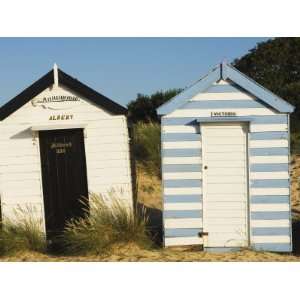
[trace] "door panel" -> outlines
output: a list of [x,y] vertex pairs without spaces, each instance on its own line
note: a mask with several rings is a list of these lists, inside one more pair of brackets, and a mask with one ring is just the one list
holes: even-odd
[[66,222],[72,218],[83,216],[83,204],[79,198],[88,197],[88,191],[86,169],[86,162],[83,133],[82,129],[69,129],[67,130],[59,130],[43,131],[39,132],[41,164],[44,202],[47,238],[50,238],[63,230]]
[[207,247],[241,247],[248,246],[248,181],[247,142],[247,127],[242,124],[207,124],[201,125],[202,143],[203,175],[203,231],[208,233],[204,246]]

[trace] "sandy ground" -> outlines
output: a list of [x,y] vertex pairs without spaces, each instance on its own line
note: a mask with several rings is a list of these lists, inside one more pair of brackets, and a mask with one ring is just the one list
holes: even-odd
[[196,248],[193,249],[180,247],[176,248],[149,250],[141,249],[134,245],[121,245],[115,247],[109,254],[98,256],[94,255],[80,256],[54,256],[31,252],[20,253],[7,257],[2,258],[1,261],[11,262],[16,261],[36,262],[39,261],[45,262],[50,261],[50,262],[65,261],[70,262],[74,261],[79,262],[116,262],[120,261],[127,262],[213,262],[217,261],[230,262],[242,261],[247,262],[283,262],[300,261],[300,256],[296,256],[288,254],[280,254],[264,252],[257,252],[246,250],[228,253],[213,253],[203,252]]
[[[284,254],[264,252],[259,252],[248,250],[244,250],[227,253],[210,253],[201,251],[196,247],[177,247],[164,249],[159,248],[148,250],[143,249],[133,244],[127,245],[117,245],[107,254],[99,256],[94,255],[80,256],[54,256],[38,253],[30,252],[20,253],[7,257],[0,258],[0,261],[77,261],[81,262],[90,261],[125,261],[136,262],[141,261],[178,262],[183,261],[187,262],[194,261],[204,262],[213,261],[234,261],[261,262],[300,261],[300,254]],[[138,196],[139,202],[148,208],[150,214],[154,214],[154,224],[161,226],[161,210],[162,206],[161,197],[161,188],[159,178],[147,175],[141,168],[138,168],[138,174],[137,178],[138,188]],[[291,168],[292,190],[292,201],[293,217],[300,220],[300,156],[293,157]],[[296,242],[300,250],[300,224],[297,230],[294,229],[294,237],[299,231],[299,243],[296,238]]]

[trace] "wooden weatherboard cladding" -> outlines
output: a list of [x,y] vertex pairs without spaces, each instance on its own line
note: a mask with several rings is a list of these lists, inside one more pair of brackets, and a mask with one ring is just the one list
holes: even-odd
[[[92,89],[86,85],[62,71],[63,70],[58,69],[58,79],[61,84],[79,94],[85,97],[95,104],[103,108],[109,112],[115,115],[127,115],[127,109]],[[54,71],[52,70],[46,74],[19,94],[5,104],[0,108],[0,120],[4,120],[6,118],[25,104],[48,87],[54,84]]]
[[80,197],[86,197],[91,193],[97,194],[110,201],[112,197],[116,198],[132,210],[135,195],[133,162],[130,153],[130,139],[126,114],[126,109],[58,69],[55,64],[53,71],[48,73],[6,104],[0,110],[1,119],[0,124],[1,137],[0,142],[1,211],[4,217],[13,218],[15,209],[19,207],[23,209],[30,208],[34,218],[41,220],[42,231],[46,233],[48,239],[53,240],[52,236],[61,231],[66,221],[73,217],[81,216],[83,212]]
[[161,117],[161,125],[163,200],[164,245],[169,246],[198,244],[203,246],[207,251],[249,246],[257,250],[288,252],[292,250],[289,166],[289,115],[295,108],[229,65],[223,63],[215,68],[208,74],[168,102],[157,109]]

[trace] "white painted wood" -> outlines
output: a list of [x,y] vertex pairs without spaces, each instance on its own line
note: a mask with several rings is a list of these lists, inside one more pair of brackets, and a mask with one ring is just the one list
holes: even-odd
[[164,220],[165,228],[169,229],[176,228],[202,228],[202,219],[200,218],[185,218],[179,219],[173,218],[169,218]]
[[289,173],[287,172],[250,172],[250,179],[289,179]]
[[191,187],[187,188],[164,188],[164,191],[165,195],[197,195],[202,193],[202,188],[198,187]]
[[274,236],[252,236],[252,242],[255,243],[290,243],[290,237],[288,236],[281,236],[278,235]]
[[255,100],[256,98],[248,94],[240,92],[225,92],[223,93],[200,93],[191,98],[191,101],[198,101],[221,100],[227,100],[225,101],[234,100]]
[[278,139],[280,140],[250,140],[249,143],[249,148],[265,148],[282,147],[288,147],[288,140],[282,139]]
[[285,195],[289,195],[289,189],[287,188],[251,188],[251,195]]
[[[35,203],[40,205],[43,211],[43,200],[38,133],[32,132],[31,128],[38,130],[46,129],[84,127],[84,137],[87,165],[88,188],[90,192],[100,193],[107,196],[111,190],[115,190],[124,203],[132,203],[132,189],[129,153],[129,141],[126,116],[114,116],[89,101],[66,88],[60,86],[48,88],[32,100],[58,94],[77,96],[80,100],[73,103],[64,103],[53,109],[48,107],[34,106],[31,100],[0,123],[0,168],[1,204],[8,206],[27,203]],[[73,116],[68,120],[49,120],[50,116],[58,115],[64,115]]]
[[255,164],[259,164],[274,163],[272,164],[279,163],[288,163],[288,156],[250,156],[250,163]]
[[[193,117],[197,118],[204,117],[211,117],[211,113],[214,112],[219,112],[222,110],[218,109],[177,109],[166,116],[165,118],[184,117]],[[237,109],[229,108],[231,109],[227,109],[224,111],[232,112],[236,113],[237,116],[243,116],[256,115],[260,116],[269,115],[274,115],[277,113],[267,108],[253,108]]]
[[203,242],[202,238],[196,237],[168,237],[166,238],[165,239],[165,246],[177,246],[192,245],[203,244]]
[[289,208],[289,204],[277,203],[275,204],[251,204],[250,207],[252,212],[263,211],[267,212],[268,211],[289,211],[290,207]]
[[[247,179],[247,159],[246,148],[247,150],[246,126],[241,123],[231,124],[222,123],[218,124],[206,124],[201,126],[202,137],[203,177],[203,231],[209,233],[204,242],[204,247],[236,247],[248,245],[248,230]],[[220,171],[227,173],[231,168],[231,176],[220,175]],[[226,152],[222,150],[226,144]],[[227,137],[232,139],[229,144]],[[225,232],[222,231],[225,226],[227,228]],[[235,169],[239,175],[236,175]],[[231,197],[234,193],[235,197]]]
[[199,181],[202,177],[202,173],[200,172],[179,172],[177,173],[165,173],[164,172],[163,177],[165,180],[174,179],[199,179]]
[[214,175],[224,177],[222,178],[229,176],[238,176],[242,175],[243,177],[246,173],[246,170],[242,167],[244,166],[231,168],[230,167],[226,168],[224,168],[221,166],[220,165],[219,169],[217,165],[215,168],[206,170],[208,175]]
[[[236,232],[221,232],[218,230],[212,234],[211,235],[210,237],[208,234],[208,239],[207,239],[209,242],[207,247],[214,247],[209,245],[220,245],[215,247],[246,247],[244,246],[247,245],[248,241],[249,240],[245,237],[247,236],[247,232],[241,228],[240,227],[236,227]],[[241,231],[237,231],[239,229]]]
[[180,203],[165,203],[164,206],[164,210],[201,210],[202,208],[202,204],[201,202],[197,203],[193,203],[184,202]]
[[240,145],[244,145],[244,139],[238,136],[234,137],[225,137],[219,136],[217,139],[213,137],[213,138],[209,137],[206,138],[209,143],[210,146],[222,145],[222,147],[225,146],[229,146],[233,145],[236,146]]
[[200,156],[198,157],[163,157],[163,164],[201,164],[201,158]]
[[192,141],[176,142],[178,141],[172,142],[163,142],[162,145],[163,149],[201,149],[201,142],[200,140],[198,141]]
[[286,220],[251,220],[251,227],[256,228],[260,228],[273,227],[271,228],[278,227],[288,227],[290,226],[290,222],[287,218]]
[[262,132],[279,131],[284,131],[284,132],[288,131],[288,129],[287,124],[251,124],[250,127],[250,131],[253,132]]
[[207,182],[210,184],[243,184],[247,183],[246,173],[244,169],[244,172],[240,172],[239,174],[234,173],[234,175],[229,175],[225,176],[223,175],[219,175],[216,171],[214,175],[210,172],[207,172],[208,174]]

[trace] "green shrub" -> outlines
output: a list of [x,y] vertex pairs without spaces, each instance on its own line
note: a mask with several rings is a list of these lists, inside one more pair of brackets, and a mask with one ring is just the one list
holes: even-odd
[[156,123],[143,123],[141,122],[134,125],[133,130],[133,139],[134,137],[133,146],[133,152],[134,156],[138,163],[140,163],[148,173],[153,174],[160,176],[161,172],[161,137],[160,124]]
[[44,252],[46,249],[46,238],[42,230],[43,222],[41,218],[37,218],[34,214],[35,212],[33,207],[28,206],[24,208],[18,207],[14,211],[14,218],[10,219],[6,218],[1,225],[0,236],[0,255],[12,254],[19,251],[33,251]]
[[71,220],[67,224],[63,234],[61,237],[63,247],[67,254],[85,254],[89,253],[96,254],[100,254],[105,252],[110,249],[114,244],[128,243],[133,242],[143,247],[149,247],[151,243],[146,227],[147,220],[144,214],[140,217],[135,215],[134,211],[111,194],[109,200],[95,194],[91,194],[89,200],[89,208],[86,207],[85,217]]

